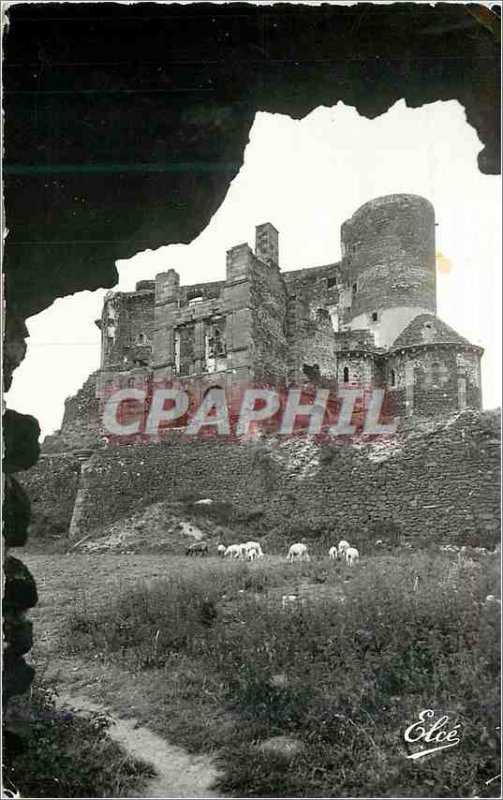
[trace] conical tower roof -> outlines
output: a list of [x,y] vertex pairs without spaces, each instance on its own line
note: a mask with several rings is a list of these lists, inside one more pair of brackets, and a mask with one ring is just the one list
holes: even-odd
[[[398,336],[390,347],[391,351],[417,346],[432,344],[450,344],[464,347],[476,347],[434,314],[423,313],[416,316]],[[480,350],[483,348],[476,348]]]

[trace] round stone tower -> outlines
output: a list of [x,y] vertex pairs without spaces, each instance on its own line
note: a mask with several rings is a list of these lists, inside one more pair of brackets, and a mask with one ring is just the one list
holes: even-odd
[[436,314],[435,219],[433,206],[424,198],[414,195],[396,194],[373,199],[362,206],[341,227],[342,259],[342,271],[345,284],[345,301],[344,328],[349,329],[368,329],[374,334],[377,347],[387,348],[416,315],[427,312]]

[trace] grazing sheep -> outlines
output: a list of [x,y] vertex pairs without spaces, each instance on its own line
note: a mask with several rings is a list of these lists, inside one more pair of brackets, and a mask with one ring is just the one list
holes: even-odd
[[352,566],[357,563],[358,563],[359,559],[359,553],[357,549],[353,547],[348,547],[345,551],[345,558],[348,565]]
[[339,558],[343,558],[346,551],[350,546],[349,542],[345,540],[341,540],[338,545],[338,556]]
[[287,557],[287,561],[302,560],[310,561],[306,545],[302,543],[296,543],[290,547]]
[[240,546],[236,544],[231,544],[233,545],[228,546],[224,554],[225,557],[227,558],[231,557],[235,558],[239,558],[241,552],[240,547]]
[[328,554],[330,559],[332,560],[336,560],[338,555],[338,551],[336,546],[332,546],[329,550],[329,552]]
[[493,595],[487,595],[482,605],[485,606],[497,606],[497,605],[501,606],[501,600],[495,596]]
[[283,609],[285,609],[294,605],[297,604],[298,599],[298,595],[283,595],[281,604]]
[[255,549],[259,558],[263,558],[264,555],[260,544],[261,543],[250,541],[246,543],[246,547],[249,549]]
[[224,557],[225,554],[227,549],[225,545],[221,544],[219,544],[217,548],[217,550],[219,557]]
[[255,559],[259,558],[259,554],[256,548],[253,548],[249,547],[246,554],[246,559],[249,561],[255,560]]
[[246,544],[244,543],[240,543],[242,544],[238,545],[240,551],[239,553],[239,557],[245,559],[247,554],[248,548]]
[[203,542],[196,542],[187,547],[186,551],[186,555],[190,556],[197,555],[203,556],[208,554],[209,549],[207,543]]
[[209,505],[213,503],[213,500],[208,498],[204,498],[206,499],[202,499],[195,502],[195,505]]

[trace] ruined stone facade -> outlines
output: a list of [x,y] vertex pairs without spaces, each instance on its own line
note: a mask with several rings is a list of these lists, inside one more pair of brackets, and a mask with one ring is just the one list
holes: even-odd
[[[45,440],[40,462],[22,481],[33,497],[33,528],[67,534],[73,543],[163,501],[180,501],[188,494],[262,507],[264,532],[297,531],[296,524],[315,535],[353,525],[358,532],[366,530],[371,521],[393,519],[412,540],[432,536],[440,541],[495,542],[499,532],[499,416],[481,409],[480,370],[481,349],[470,344],[436,316],[434,214],[430,203],[417,196],[396,195],[370,201],[342,226],[343,257],[339,263],[282,273],[278,263],[278,233],[270,223],[257,227],[255,252],[245,243],[228,250],[226,280],[183,287],[174,269],[137,284],[136,291],[108,293],[98,325],[102,332],[101,366],[67,402],[61,431]],[[230,388],[239,382],[279,385],[384,387],[393,397],[402,425],[382,455],[359,440],[325,445],[293,438],[284,452],[281,437],[267,436],[265,445],[244,439],[185,438],[176,432],[146,441],[115,441],[104,436],[100,403],[106,383],[122,388],[158,382],[178,382],[192,387],[195,401],[211,386]]]
[[182,287],[175,269],[157,275],[155,281],[140,281],[135,292],[109,292],[98,324],[102,332],[102,358],[97,383],[98,396],[106,382],[125,387],[137,381],[150,382],[180,379],[203,390],[210,386],[226,387],[234,382],[257,382],[282,386],[328,382],[342,385],[386,388],[399,416],[429,416],[481,406],[480,347],[472,345],[436,316],[435,230],[434,208],[426,199],[412,195],[392,195],[371,200],[355,212],[341,227],[342,258],[339,263],[282,273],[279,264],[278,232],[270,222],[257,227],[254,252],[247,243],[234,246],[227,252],[225,280]]

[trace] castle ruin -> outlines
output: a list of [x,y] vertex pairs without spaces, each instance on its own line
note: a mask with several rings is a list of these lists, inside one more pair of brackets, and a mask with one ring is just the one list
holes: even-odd
[[179,379],[204,391],[211,386],[225,387],[236,382],[260,382],[283,386],[330,381],[336,384],[384,388],[394,400],[394,405],[400,417],[429,417],[470,408],[481,409],[480,359],[484,351],[459,335],[436,315],[435,219],[433,206],[421,196],[393,195],[373,199],[360,208],[341,227],[342,259],[326,265],[287,272],[279,270],[279,233],[270,222],[257,226],[254,252],[245,242],[227,250],[225,280],[180,287],[179,275],[173,268],[157,275],[154,281],[139,281],[134,292],[108,292],[98,325],[102,332],[100,368],[96,385],[98,396],[107,382],[119,386]]
[[[131,520],[167,503],[182,503],[188,495],[230,502],[260,514],[262,535],[281,538],[285,530],[313,537],[351,525],[364,536],[370,524],[396,523],[407,539],[491,543],[499,534],[499,415],[481,411],[481,348],[469,343],[436,316],[435,221],[433,208],[427,200],[413,195],[392,195],[367,202],[341,227],[342,255],[340,262],[285,273],[280,272],[278,233],[270,222],[257,227],[254,251],[245,243],[228,250],[225,280],[182,287],[174,268],[157,275],[155,281],[139,281],[134,292],[108,292],[99,324],[101,332],[101,364],[75,396],[67,399],[61,431],[45,439],[40,462],[23,478],[32,501],[36,528],[77,541],[117,528],[134,536]],[[175,430],[153,440],[115,441],[104,435],[101,404],[104,387],[146,386],[173,381],[187,385],[202,396],[211,387],[229,388],[238,383],[312,387],[323,385],[381,387],[394,398],[401,425],[391,441],[375,446],[357,438],[344,444],[313,441],[307,436],[282,443],[273,435],[255,443],[238,438],[184,437]],[[153,547],[163,524],[162,514],[157,528],[149,521]]]

